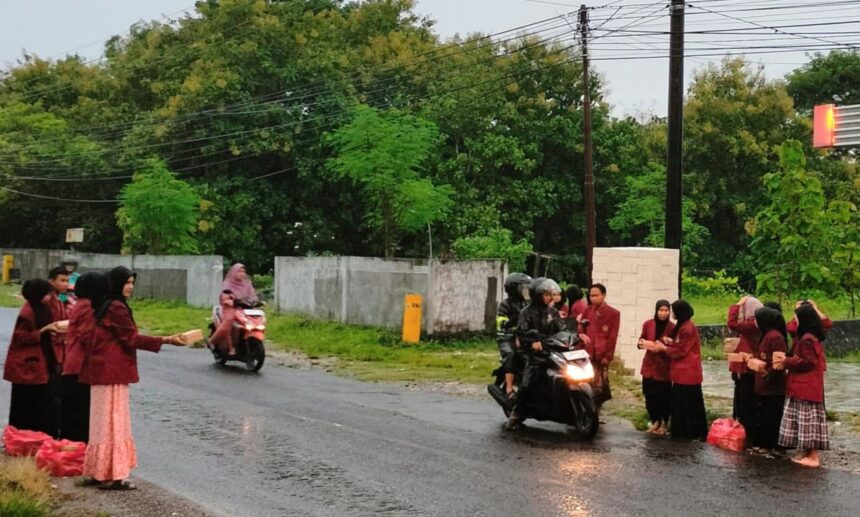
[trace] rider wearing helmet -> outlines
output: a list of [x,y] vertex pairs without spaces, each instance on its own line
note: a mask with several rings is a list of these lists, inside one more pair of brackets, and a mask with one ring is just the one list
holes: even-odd
[[508,297],[500,303],[497,312],[496,324],[497,328],[497,340],[502,361],[502,370],[505,374],[506,392],[510,398],[513,394],[513,385],[517,367],[516,362],[516,356],[514,352],[516,336],[515,331],[520,313],[527,304],[529,299],[529,285],[532,279],[524,273],[514,272],[505,277],[504,288]]
[[537,355],[544,351],[540,336],[550,336],[566,329],[558,312],[553,306],[554,297],[562,291],[554,280],[546,278],[536,278],[529,284],[529,291],[531,303],[523,309],[518,319],[517,334],[521,348],[526,354],[526,363],[519,392],[517,393],[515,405],[507,424],[508,429],[519,425],[521,420],[517,413],[517,405],[526,399],[530,384],[539,371],[541,363]]

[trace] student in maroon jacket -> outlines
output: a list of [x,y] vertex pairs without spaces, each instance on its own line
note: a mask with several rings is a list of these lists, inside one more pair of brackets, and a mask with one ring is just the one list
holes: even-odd
[[107,278],[103,273],[89,272],[79,277],[76,283],[76,302],[69,311],[69,325],[65,341],[65,351],[62,369],[62,379],[63,393],[61,410],[60,433],[62,438],[80,442],[87,442],[89,435],[90,385],[78,381],[85,353],[89,346],[95,329],[95,319],[93,306],[99,307],[107,294]]
[[[733,411],[733,417],[740,421],[746,431],[748,443],[756,441],[754,436],[756,431],[756,418],[758,402],[755,392],[755,373],[749,370],[744,362],[730,362],[729,366],[734,384]],[[755,323],[755,311],[764,306],[757,298],[750,296],[744,296],[735,304],[730,307],[728,312],[727,327],[739,336],[739,343],[735,352],[757,356],[757,348],[759,336],[759,331]]]
[[88,483],[101,483],[99,488],[113,490],[127,490],[137,488],[126,479],[137,463],[135,445],[131,432],[129,404],[129,385],[139,381],[136,356],[137,349],[158,352],[164,343],[180,346],[184,344],[179,336],[153,337],[139,334],[127,301],[133,291],[136,274],[124,267],[116,267],[108,273],[108,293],[106,298],[95,311],[95,325],[92,339],[85,354],[80,375],[80,381],[91,385],[90,434],[83,474],[89,477]]
[[[668,429],[671,407],[670,359],[663,353],[647,350],[643,359],[641,368],[642,382],[642,389],[651,425],[646,432],[663,435],[668,433]],[[651,344],[672,333],[674,326],[670,320],[670,303],[666,300],[659,300],[656,304],[654,318],[644,322],[638,344],[638,348],[643,349],[646,344]]]
[[609,365],[613,359],[616,346],[620,323],[620,312],[609,305],[605,302],[606,288],[603,284],[596,283],[589,288],[589,298],[591,303],[586,310],[582,313],[580,321],[588,321],[587,327],[580,326],[579,331],[584,344],[595,366],[594,391],[594,400],[598,414],[603,404],[612,398],[608,371]]
[[9,420],[9,425],[22,429],[44,432],[56,438],[58,434],[58,419],[56,411],[55,397],[57,377],[57,362],[52,344],[52,334],[62,334],[62,330],[56,325],[50,307],[53,291],[51,284],[45,279],[33,279],[25,282],[21,290],[26,302],[21,309],[15,324],[4,367],[4,379],[12,383]]
[[[50,301],[51,310],[55,321],[63,321],[68,320],[68,311],[70,305],[62,301],[60,296],[66,294],[69,288],[69,274],[63,266],[57,266],[49,271],[49,282],[53,289],[53,295]],[[57,333],[52,333],[52,342],[58,363],[62,364],[64,358],[65,338],[65,334]]]
[[799,338],[793,345],[789,356],[782,360],[774,360],[774,368],[778,369],[785,368],[788,372],[785,407],[779,434],[779,445],[791,449],[798,449],[802,452],[791,460],[801,465],[811,467],[820,467],[819,450],[829,450],[829,441],[824,402],[824,352],[821,343],[825,338],[822,322],[816,310],[810,304],[802,304],[795,311],[798,324],[797,334]]
[[703,376],[701,361],[701,347],[698,329],[691,319],[695,311],[686,300],[678,300],[670,305],[676,320],[675,326],[669,336],[663,338],[663,343],[657,342],[652,346],[648,345],[646,349],[663,352],[670,357],[670,378],[672,382],[671,405],[671,434],[673,438],[705,439],[707,435],[707,422],[702,387]]
[[781,312],[768,307],[762,307],[755,312],[755,320],[760,332],[760,337],[757,345],[758,355],[756,359],[764,362],[764,369],[756,374],[755,385],[755,392],[758,399],[756,422],[757,428],[752,441],[748,441],[751,446],[769,449],[775,449],[778,444],[779,431],[782,418],[785,399],[786,378],[784,371],[773,369],[773,356],[775,352],[787,353],[787,335],[786,324]]
[[[833,325],[833,321],[818,308],[816,303],[810,299],[808,300],[803,300],[796,302],[795,309],[799,308],[801,305],[806,304],[810,305],[818,315],[821,321],[823,331],[826,333],[832,329]],[[798,339],[797,331],[798,327],[798,322],[796,314],[787,324],[787,333],[791,336],[793,341]]]

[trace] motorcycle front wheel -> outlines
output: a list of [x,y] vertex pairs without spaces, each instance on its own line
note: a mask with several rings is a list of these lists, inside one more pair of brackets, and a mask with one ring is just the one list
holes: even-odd
[[247,343],[248,347],[249,358],[245,365],[249,371],[257,372],[262,368],[265,358],[265,350],[262,341],[255,338],[250,338]]
[[572,420],[570,423],[582,437],[589,439],[593,438],[597,431],[599,423],[594,404],[592,398],[586,393],[579,391],[570,391],[570,400],[572,407]]

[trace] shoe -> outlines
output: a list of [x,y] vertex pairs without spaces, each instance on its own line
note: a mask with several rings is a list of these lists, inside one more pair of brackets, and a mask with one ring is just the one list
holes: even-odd
[[511,415],[505,423],[504,426],[505,430],[510,431],[515,430],[521,426],[522,420],[517,416]]
[[138,488],[134,484],[126,480],[117,480],[119,481],[105,482],[98,486],[98,489],[103,490],[135,490]]

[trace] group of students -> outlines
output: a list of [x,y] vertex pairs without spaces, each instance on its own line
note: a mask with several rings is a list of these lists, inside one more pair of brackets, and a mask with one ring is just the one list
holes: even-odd
[[9,424],[17,428],[44,432],[50,436],[87,443],[84,484],[97,485],[100,489],[123,490],[136,488],[127,479],[137,462],[135,445],[131,432],[129,401],[129,385],[139,381],[136,353],[138,349],[158,352],[164,344],[183,346],[185,342],[177,335],[160,337],[146,336],[139,333],[128,300],[134,289],[136,273],[124,267],[116,267],[105,274],[94,272],[76,275],[77,264],[68,262],[51,270],[48,279],[28,279],[21,288],[25,301],[16,320],[4,367],[4,379],[12,383]]
[[[811,300],[797,302],[793,319],[787,325],[779,303],[773,302],[763,303],[751,296],[745,296],[729,308],[727,326],[739,336],[732,346],[739,361],[729,362],[729,368],[734,382],[733,415],[743,426],[747,437],[747,446],[755,450],[777,452],[795,448],[799,453],[791,459],[804,466],[820,467],[819,451],[830,449],[824,406],[824,375],[826,364],[822,343],[832,322]],[[661,300],[657,302],[654,317],[643,324],[638,346],[646,350],[641,369],[643,381],[642,387],[651,424],[647,432],[704,440],[708,432],[701,387],[702,375],[699,332],[692,321],[693,309],[682,299],[670,305],[676,322],[670,321],[669,301]],[[787,346],[789,334],[792,338],[792,347]]]

